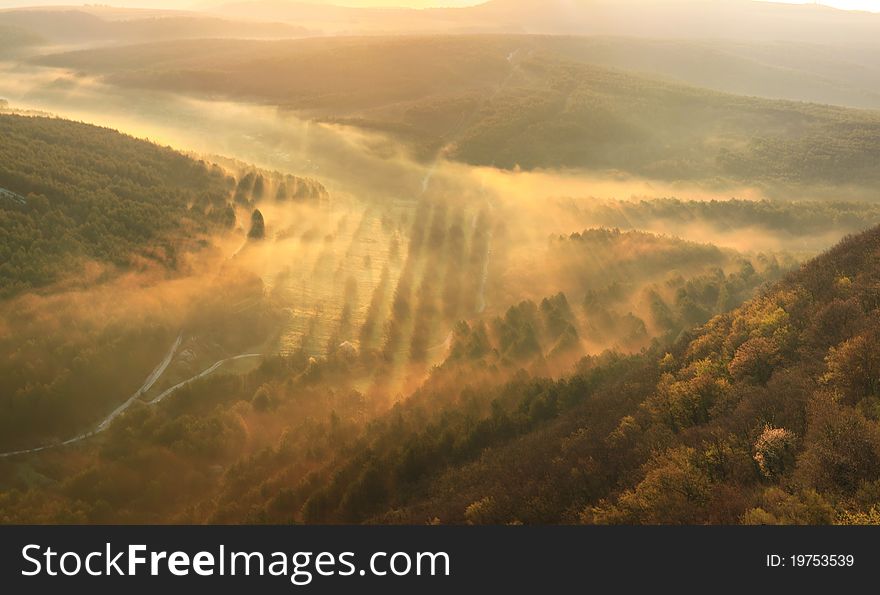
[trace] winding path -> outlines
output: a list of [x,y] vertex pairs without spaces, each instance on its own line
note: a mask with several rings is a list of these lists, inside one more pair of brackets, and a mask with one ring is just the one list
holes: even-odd
[[[170,364],[182,341],[183,334],[181,332],[165,357],[150,374],[140,388],[124,402],[103,419],[95,429],[79,435],[62,442],[54,443],[34,448],[0,453],[0,458],[6,458],[18,455],[31,454],[79,442],[104,431],[137,400],[148,391],[162,375]],[[200,373],[169,388],[147,403],[149,405],[157,404],[178,389],[196,380],[212,373],[225,363],[236,360],[261,356],[261,354],[243,354],[218,361]]]
[[244,354],[217,361],[211,366],[200,373],[188,379],[183,381],[164,391],[153,399],[147,403],[150,405],[157,404],[175,391],[192,382],[210,374],[227,362],[248,358],[261,357],[261,354]]
[[182,332],[178,337],[165,357],[147,378],[142,386],[126,401],[118,407],[100,423],[93,433],[98,433],[103,431],[118,417],[123,413],[141,396],[148,391],[165,371],[172,360],[182,340]]

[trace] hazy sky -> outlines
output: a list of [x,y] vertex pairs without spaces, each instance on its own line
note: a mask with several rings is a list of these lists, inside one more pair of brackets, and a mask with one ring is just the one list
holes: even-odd
[[[408,6],[415,7],[438,6],[463,6],[481,3],[482,0],[304,0],[319,3],[324,3],[354,6],[368,6],[372,5],[387,6]],[[160,0],[156,1],[144,0],[103,0],[102,4],[118,6],[149,8],[168,8],[191,9],[241,0]],[[880,12],[880,0],[823,0],[817,3],[845,9],[865,10]],[[58,0],[0,0],[0,8],[41,5],[80,5],[86,2]],[[796,3],[814,3],[801,0],[772,0],[781,2]]]
[[[830,0],[817,3],[850,10],[864,10],[880,12],[880,0]],[[777,0],[775,1],[799,4],[813,3],[800,0]]]

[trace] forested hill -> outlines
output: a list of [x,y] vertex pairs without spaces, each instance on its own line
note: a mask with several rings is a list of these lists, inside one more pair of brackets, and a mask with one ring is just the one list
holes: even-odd
[[[880,356],[875,349],[880,333],[880,227],[846,240],[753,300],[677,340],[671,348],[658,347],[636,356],[610,354],[582,359],[574,375],[559,381],[522,377],[496,388],[479,387],[478,373],[471,373],[473,387],[461,387],[467,364],[447,363],[418,393],[379,424],[346,455],[296,491],[292,504],[297,516],[311,522],[351,522],[536,523],[559,522],[614,523],[880,523]],[[472,370],[486,369],[477,352]]]
[[327,38],[272,41],[222,40],[178,41],[86,50],[38,58],[40,64],[96,74],[117,85],[267,102],[298,111],[306,116],[382,131],[406,142],[416,154],[428,158],[441,154],[470,164],[514,168],[570,167],[598,170],[617,170],[654,179],[719,181],[776,186],[818,185],[835,187],[860,186],[872,196],[879,178],[872,156],[880,147],[880,118],[876,112],[731,95],[606,68],[588,62],[596,56],[587,38],[558,39],[530,36],[473,36]]
[[5,25],[0,22],[0,56],[5,57],[19,53],[23,49],[44,43],[44,40],[38,35],[32,32],[18,27]]
[[0,197],[0,297],[48,284],[79,262],[89,259],[126,266],[135,252],[173,265],[175,244],[171,239],[179,230],[205,230],[212,222],[228,225],[234,214],[227,207],[235,183],[218,168],[213,168],[173,151],[108,129],[57,119],[0,115],[0,188],[7,190]]

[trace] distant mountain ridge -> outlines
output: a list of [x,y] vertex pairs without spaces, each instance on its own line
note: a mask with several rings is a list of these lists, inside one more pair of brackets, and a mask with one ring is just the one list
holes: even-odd
[[109,20],[85,10],[65,8],[60,10],[34,9],[0,11],[0,27],[13,27],[40,37],[51,43],[72,43],[106,41],[133,42],[138,41],[212,37],[223,38],[234,37],[249,38],[282,38],[299,37],[315,33],[303,27],[288,23],[236,22],[225,19],[193,13],[179,13],[171,11],[166,13],[148,13],[142,17],[119,20]]
[[876,44],[880,36],[880,14],[840,10],[820,5],[801,5],[739,0],[654,0],[649,2],[629,0],[494,0],[471,7],[417,9],[395,8],[350,8],[327,4],[314,4],[290,0],[256,0],[223,4],[210,12],[240,18],[299,21],[320,21],[345,31],[366,30],[386,31],[396,26],[412,32],[448,28],[459,31],[597,35],[619,35],[658,38],[727,39],[773,41],[856,43]]
[[[656,180],[730,180],[751,184],[814,184],[830,188],[838,198],[843,187],[860,184],[873,196],[878,171],[869,156],[880,143],[880,113],[731,95],[594,66],[589,60],[602,53],[589,38],[510,35],[389,36],[331,37],[278,41],[214,40],[180,41],[91,50],[44,56],[37,63],[102,76],[106,81],[123,86],[272,103],[310,118],[386,132],[408,144],[419,158],[432,159],[439,155],[476,165],[529,169],[557,167],[623,171]],[[639,49],[634,61],[650,58],[651,45]],[[687,46],[683,46],[680,68],[687,71]]]

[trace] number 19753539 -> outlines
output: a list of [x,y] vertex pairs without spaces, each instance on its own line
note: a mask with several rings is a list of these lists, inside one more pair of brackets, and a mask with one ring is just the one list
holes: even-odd
[[770,554],[766,556],[766,566],[771,567],[851,567],[855,564],[854,554],[796,554],[786,555]]

